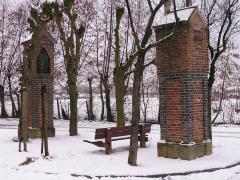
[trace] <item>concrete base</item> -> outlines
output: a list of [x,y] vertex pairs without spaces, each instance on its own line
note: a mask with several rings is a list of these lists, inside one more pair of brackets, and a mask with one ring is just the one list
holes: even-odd
[[157,148],[158,146],[158,155],[159,157],[163,157],[175,159],[179,158],[185,160],[192,160],[199,157],[212,154],[212,143],[210,142],[195,143],[189,144],[185,144],[169,142],[159,142]]
[[[42,130],[38,128],[39,129],[35,128],[28,128],[28,138],[34,139],[39,138],[41,138],[41,134]],[[55,137],[55,128],[48,128],[48,137]]]

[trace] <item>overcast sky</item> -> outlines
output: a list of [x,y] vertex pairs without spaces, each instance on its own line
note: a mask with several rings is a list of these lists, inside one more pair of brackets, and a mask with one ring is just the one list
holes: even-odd
[[[0,0],[0,3],[6,1],[4,2],[9,2],[10,3],[14,6],[16,6],[21,3],[23,2],[30,1],[34,1],[32,0]],[[240,34],[237,34],[239,35],[235,35],[237,36],[233,38],[236,39],[235,43],[236,47],[237,45],[239,50],[240,50]],[[199,0],[194,0],[194,2],[197,2]],[[43,2],[46,0],[44,0],[39,0]],[[47,0],[48,1],[54,1],[52,0]],[[36,1],[38,0],[34,0]]]

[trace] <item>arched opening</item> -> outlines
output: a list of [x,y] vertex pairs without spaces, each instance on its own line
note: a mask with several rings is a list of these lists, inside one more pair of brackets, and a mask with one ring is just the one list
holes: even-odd
[[50,73],[50,59],[48,55],[48,54],[44,48],[42,48],[37,58],[37,73]]

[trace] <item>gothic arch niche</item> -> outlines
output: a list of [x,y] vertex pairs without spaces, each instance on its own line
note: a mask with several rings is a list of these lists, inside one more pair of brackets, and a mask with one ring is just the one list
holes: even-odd
[[37,58],[37,73],[50,73],[50,56],[49,58],[48,54],[44,48],[42,48]]

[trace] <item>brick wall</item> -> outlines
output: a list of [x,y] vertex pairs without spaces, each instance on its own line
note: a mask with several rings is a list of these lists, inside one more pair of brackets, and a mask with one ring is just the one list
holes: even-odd
[[41,128],[42,126],[42,111],[41,92],[41,87],[44,85],[46,85],[47,89],[46,94],[48,100],[47,105],[48,103],[48,119],[51,121],[48,121],[48,127],[53,127],[53,120],[52,122],[53,116],[53,80],[51,76],[48,76],[46,75],[42,77],[39,76],[32,79],[32,108],[34,113],[32,113],[32,126],[35,128]]
[[193,137],[194,141],[198,142],[202,140],[203,138],[203,94],[202,81],[200,80],[194,80],[194,84],[193,89],[194,87],[193,96]]
[[[167,139],[168,141],[179,142],[182,140],[182,118],[181,99],[181,81],[179,80],[169,80],[165,82],[166,92],[166,110],[167,130]],[[170,87],[172,88],[167,88]]]
[[[30,46],[29,42],[24,42],[25,49],[24,51],[25,61],[29,60],[30,70],[29,68],[30,76],[30,84],[28,88],[28,109],[29,113],[28,118],[28,123],[29,127],[36,128],[38,129],[42,127],[42,108],[41,91],[41,87],[46,84],[47,90],[46,89],[47,102],[48,124],[48,128],[54,131],[53,122],[53,89],[54,67],[54,44],[55,42],[53,38],[45,31],[43,31],[37,38],[36,43],[36,47],[34,52],[29,52],[28,50],[29,44]],[[42,49],[43,47],[46,51],[50,59],[50,73],[37,73],[37,58]],[[54,132],[53,135],[55,134]]]
[[[209,65],[208,63],[207,30],[205,25],[199,16],[194,12],[189,21],[180,23],[180,24],[176,29],[174,36],[157,46],[156,51],[156,60],[155,65],[158,67],[160,103],[159,111],[160,113],[159,117],[161,128],[161,139],[171,142],[181,142],[186,143],[195,142],[199,142],[209,138],[209,127],[207,103],[208,97],[207,92],[208,88],[207,86]],[[155,30],[157,41],[172,31],[174,24],[160,25]]]

